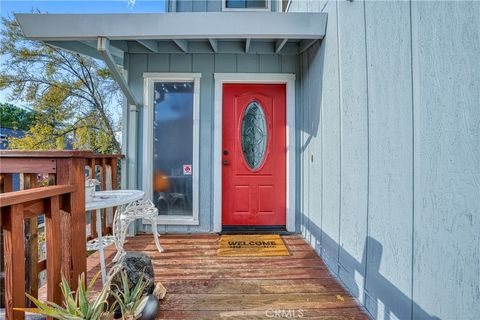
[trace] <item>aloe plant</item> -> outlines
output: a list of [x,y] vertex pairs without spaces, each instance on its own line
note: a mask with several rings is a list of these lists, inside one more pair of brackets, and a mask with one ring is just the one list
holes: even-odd
[[[134,287],[130,289],[128,277],[125,271],[120,270],[122,289],[115,284],[116,289],[112,290],[111,278],[110,278],[94,300],[90,296],[93,286],[99,276],[100,272],[96,274],[86,287],[85,282],[85,275],[82,273],[79,278],[79,285],[76,292],[71,289],[68,283],[62,273],[62,280],[60,286],[63,297],[63,306],[50,302],[42,302],[30,295],[26,294],[29,299],[35,304],[37,308],[14,308],[16,310],[38,314],[61,320],[110,320],[114,318],[115,310],[118,306],[122,314],[122,319],[127,320],[135,320],[141,317],[142,312],[147,302],[148,297],[144,292],[149,283],[142,275]],[[113,297],[114,302],[109,305],[108,300],[109,296]]]
[[122,270],[120,273],[123,288],[119,288],[116,284],[116,290],[111,290],[110,294],[114,297],[116,303],[120,309],[122,314],[122,318],[126,320],[134,320],[140,318],[140,317],[149,297],[144,293],[146,287],[148,286],[149,282],[144,279],[142,274],[134,287],[130,288],[127,274]]
[[109,308],[107,300],[110,289],[110,285],[105,285],[96,298],[92,300],[90,296],[92,288],[100,273],[97,273],[89,283],[88,286],[85,286],[85,275],[82,273],[79,277],[79,285],[76,292],[71,289],[68,283],[62,273],[62,280],[60,284],[64,302],[63,306],[50,302],[42,302],[30,295],[26,294],[29,299],[35,304],[37,308],[16,308],[16,310],[25,311],[50,317],[62,320],[108,320],[113,319],[113,305]]

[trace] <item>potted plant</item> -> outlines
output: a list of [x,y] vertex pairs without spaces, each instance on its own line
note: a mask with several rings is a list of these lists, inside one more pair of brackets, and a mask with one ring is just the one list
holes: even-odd
[[96,274],[87,286],[85,284],[85,276],[83,272],[79,279],[77,291],[73,291],[63,275],[60,285],[64,301],[62,306],[52,302],[42,302],[30,295],[26,294],[29,299],[35,304],[37,308],[14,308],[17,310],[34,313],[61,320],[110,320],[115,318],[115,310],[120,309],[121,313],[121,319],[130,320],[147,320],[154,319],[158,311],[159,301],[152,295],[146,295],[144,292],[147,282],[143,280],[143,275],[134,287],[130,288],[127,276],[125,272],[121,269],[122,288],[115,286],[113,291],[109,280],[94,300],[91,296],[92,289],[100,273]]
[[120,274],[122,282],[122,288],[115,286],[116,288],[110,291],[110,295],[116,300],[113,305],[119,309],[121,314],[122,319],[129,320],[134,320],[139,319],[144,320],[155,319],[155,317],[158,312],[158,308],[159,304],[157,299],[152,295],[148,295],[144,294],[146,288],[149,282],[143,280],[143,274],[142,274],[134,287],[130,289],[129,281],[126,273],[120,270]]
[[113,319],[113,309],[108,307],[107,299],[109,292],[109,287],[105,286],[95,299],[91,299],[91,290],[100,273],[96,274],[87,286],[85,286],[85,275],[82,273],[79,278],[79,284],[76,292],[71,289],[68,283],[62,273],[62,280],[60,284],[64,302],[63,306],[50,302],[42,302],[30,295],[26,294],[29,299],[35,304],[37,308],[16,308],[16,310],[27,311],[33,313],[64,320],[68,319],[103,320],[108,320]]

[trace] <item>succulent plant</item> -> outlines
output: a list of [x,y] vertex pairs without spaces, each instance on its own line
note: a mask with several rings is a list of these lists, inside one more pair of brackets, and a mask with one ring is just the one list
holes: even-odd
[[30,295],[26,294],[29,299],[35,304],[37,308],[16,308],[15,310],[25,311],[50,317],[55,319],[66,320],[108,320],[113,319],[113,306],[108,306],[107,298],[109,294],[109,286],[104,286],[95,299],[91,299],[90,295],[94,284],[100,273],[96,274],[86,287],[85,282],[85,275],[82,273],[79,278],[77,291],[73,291],[70,287],[66,278],[62,275],[62,280],[60,284],[64,302],[62,306],[52,302],[42,302]]
[[[94,284],[98,278],[100,273],[96,274],[86,287],[85,282],[85,275],[82,273],[79,278],[77,291],[73,291],[63,275],[60,285],[64,301],[62,306],[52,302],[42,302],[33,296],[26,294],[29,299],[35,304],[37,308],[14,308],[17,310],[46,316],[61,320],[109,320],[114,319],[115,309],[120,309],[123,320],[133,320],[140,319],[143,311],[150,297],[143,292],[150,282],[144,280],[143,273],[134,287],[130,288],[128,277],[125,271],[121,270],[119,271],[122,281],[121,288],[117,285],[112,285],[109,278],[94,300],[91,296],[92,289]],[[113,300],[108,298],[113,296]],[[109,300],[114,302],[109,304]]]
[[111,290],[110,295],[114,297],[116,304],[120,309],[123,319],[128,320],[132,320],[139,319],[146,304],[149,297],[144,293],[145,288],[149,285],[148,281],[145,281],[142,274],[140,278],[134,287],[130,289],[129,280],[127,274],[122,270],[118,272],[120,272],[122,283],[122,289],[115,285],[116,289]]

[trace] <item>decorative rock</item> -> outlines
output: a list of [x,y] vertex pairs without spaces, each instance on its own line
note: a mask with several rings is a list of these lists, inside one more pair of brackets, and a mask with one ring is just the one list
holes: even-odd
[[[124,270],[126,273],[130,283],[131,287],[135,286],[143,273],[143,279],[149,282],[149,283],[145,290],[145,294],[152,294],[154,289],[154,275],[153,266],[150,257],[142,253],[132,252],[127,252],[112,268],[112,270]],[[113,274],[111,282],[112,287],[118,286],[119,288],[123,287],[120,273],[118,272]]]
[[153,293],[154,296],[159,300],[165,299],[164,298],[165,296],[167,291],[166,289],[161,282],[158,282],[155,286]]

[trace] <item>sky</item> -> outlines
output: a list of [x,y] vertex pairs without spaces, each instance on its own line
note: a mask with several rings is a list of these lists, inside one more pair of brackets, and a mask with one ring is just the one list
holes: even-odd
[[[39,0],[35,1],[13,0],[0,0],[0,15],[3,17],[12,18],[14,13],[29,13],[33,9],[38,10],[43,13],[138,13],[163,12],[165,7],[165,0],[136,0],[134,4],[130,5],[127,0],[77,0],[73,1],[63,0]],[[0,102],[8,102],[8,92],[0,90]],[[15,104],[22,105],[22,102],[18,103],[11,101]]]
[[0,10],[2,16],[12,16],[12,12],[21,12],[26,13],[31,12],[32,8],[37,9],[45,13],[136,13],[159,12],[164,12],[165,0],[136,0],[134,5],[130,5],[126,0],[78,0],[74,1],[64,0],[39,0],[35,1],[13,0],[0,0]]

